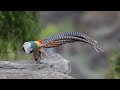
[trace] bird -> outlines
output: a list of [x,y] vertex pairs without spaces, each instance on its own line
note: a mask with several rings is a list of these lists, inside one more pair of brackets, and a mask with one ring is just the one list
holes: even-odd
[[22,47],[22,48],[24,52],[29,54],[33,53],[33,56],[35,60],[39,63],[41,63],[41,61],[43,58],[44,56],[44,58],[48,56],[44,49],[45,48],[51,48],[58,47],[65,44],[76,42],[81,42],[91,45],[99,54],[99,51],[102,51],[103,53],[103,50],[96,40],[93,39],[87,35],[84,34],[80,32],[61,32],[56,34],[55,34],[43,40],[39,40],[33,41],[24,42],[23,46]]

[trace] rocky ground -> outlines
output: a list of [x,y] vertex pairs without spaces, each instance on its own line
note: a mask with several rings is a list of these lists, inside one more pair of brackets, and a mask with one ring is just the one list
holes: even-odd
[[26,60],[14,61],[0,61],[0,79],[74,79],[74,78],[68,75],[71,71],[71,64],[69,60],[64,59],[61,55],[57,54],[52,54],[54,55],[50,55],[46,58],[42,60],[42,64],[37,64],[36,61],[32,60],[30,61]]

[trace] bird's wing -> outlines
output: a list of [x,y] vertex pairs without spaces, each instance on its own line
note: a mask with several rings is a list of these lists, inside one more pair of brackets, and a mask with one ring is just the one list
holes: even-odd
[[62,45],[65,44],[73,42],[76,42],[73,40],[56,40],[49,42],[42,46],[45,48],[57,47]]
[[42,46],[40,46],[36,48],[33,52],[33,56],[35,60],[38,60],[40,57],[40,60],[43,56],[46,57],[47,57],[47,53],[45,51]]

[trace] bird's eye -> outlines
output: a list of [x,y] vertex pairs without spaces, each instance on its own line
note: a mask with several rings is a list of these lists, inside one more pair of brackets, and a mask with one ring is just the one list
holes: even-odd
[[25,53],[25,50],[23,46],[22,48]]

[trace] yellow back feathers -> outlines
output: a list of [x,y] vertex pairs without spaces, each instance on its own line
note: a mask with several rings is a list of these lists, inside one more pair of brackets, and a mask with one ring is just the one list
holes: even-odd
[[40,41],[35,41],[37,45],[38,46],[42,46],[42,43],[38,42]]

